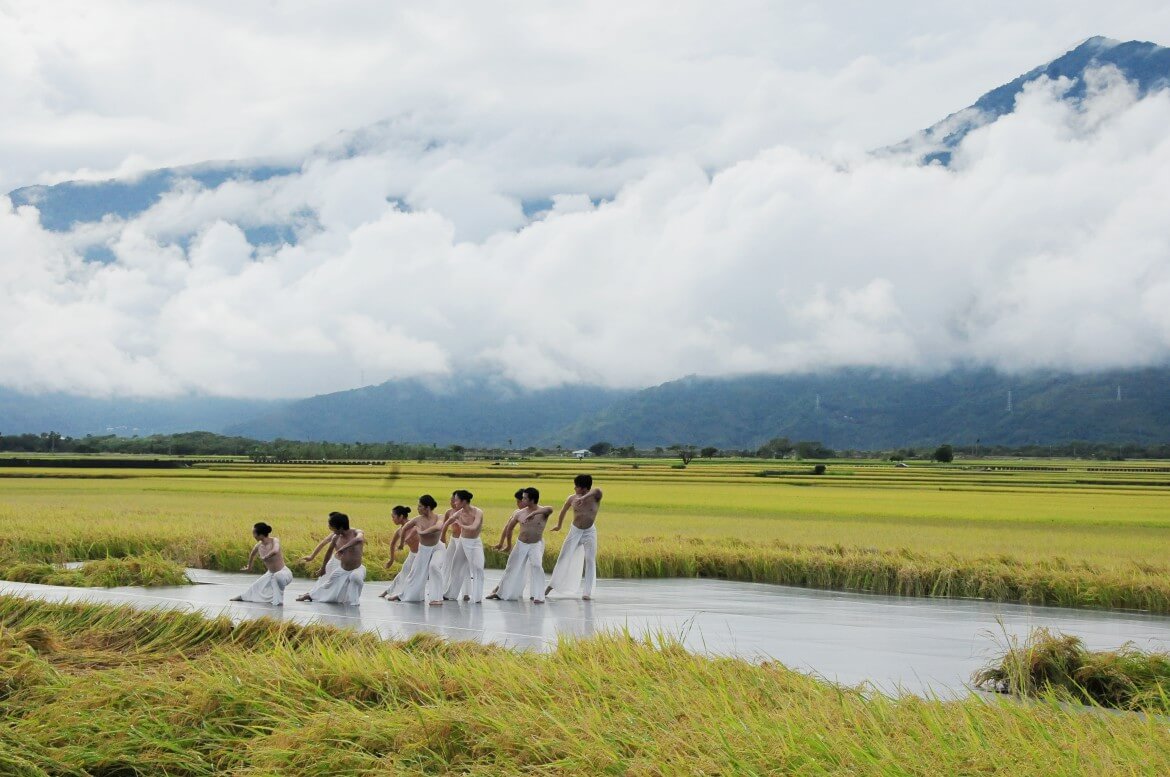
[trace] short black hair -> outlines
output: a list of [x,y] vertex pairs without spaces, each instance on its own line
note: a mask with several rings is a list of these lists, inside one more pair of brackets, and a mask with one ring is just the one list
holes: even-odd
[[411,508],[406,506],[401,505],[397,505],[392,508],[392,514],[401,516],[406,517],[411,513]]
[[334,529],[349,530],[350,527],[349,518],[346,514],[335,511],[329,514],[328,525]]
[[424,494],[418,500],[420,504],[429,508],[433,509],[437,506],[437,502],[432,496],[428,494]]
[[592,487],[593,480],[591,475],[587,474],[579,474],[574,479],[574,484],[576,487],[580,487],[588,489]]
[[534,487],[525,487],[523,492],[532,504],[539,504],[540,491]]
[[459,489],[452,492],[453,496],[462,501],[470,503],[473,497],[471,492],[464,489]]
[[261,536],[269,536],[272,530],[271,526],[264,522],[258,522],[254,524],[253,532]]

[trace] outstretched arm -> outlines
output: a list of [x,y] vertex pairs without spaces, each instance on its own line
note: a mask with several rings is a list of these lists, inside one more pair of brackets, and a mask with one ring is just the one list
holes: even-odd
[[[301,557],[302,562],[311,562],[325,546],[332,543],[335,536],[334,534],[330,534],[320,541],[314,549],[311,554]],[[326,556],[326,561],[329,559]]]
[[[513,513],[503,529],[499,542],[493,547],[497,550],[510,550],[512,546],[512,536],[514,529],[518,522],[517,513]],[[508,544],[505,549],[505,542]]]
[[566,514],[571,507],[572,506],[574,497],[570,496],[566,500],[559,513],[556,526],[551,531],[560,531],[562,527]]
[[241,571],[251,571],[252,565],[255,558],[257,554],[259,547],[259,543],[256,543],[251,550],[249,554],[247,564],[241,568]]

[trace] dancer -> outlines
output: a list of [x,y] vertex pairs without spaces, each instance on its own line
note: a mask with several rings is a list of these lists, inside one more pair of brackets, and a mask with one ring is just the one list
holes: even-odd
[[[597,540],[595,523],[602,498],[601,489],[592,487],[592,475],[582,474],[574,478],[574,493],[567,498],[558,516],[558,521],[551,531],[560,531],[567,511],[572,508],[574,516],[571,528],[562,546],[548,586],[545,591],[546,597],[553,589],[566,593],[576,592],[580,587],[583,600],[591,600],[596,580],[596,564]],[[584,582],[582,587],[582,573],[584,573]]]
[[[444,528],[441,541],[446,545],[443,600],[458,600],[464,590],[468,575],[467,557],[461,552],[462,538],[461,534],[462,528],[459,523],[447,520],[459,509],[457,505],[459,501],[457,496],[462,490],[453,491],[449,503],[450,507],[444,514],[442,518]],[[451,528],[451,539],[447,540],[447,528]]]
[[232,597],[231,601],[243,601],[269,603],[275,606],[283,606],[284,590],[293,578],[291,571],[285,564],[279,538],[269,536],[273,528],[264,522],[257,522],[252,531],[253,538],[257,541],[249,553],[248,562],[240,571],[251,571],[254,560],[259,557],[266,569],[265,573],[240,596]]
[[425,494],[419,498],[417,510],[419,514],[404,525],[401,531],[415,530],[419,543],[414,563],[404,586],[402,593],[388,597],[388,601],[419,602],[426,600],[433,606],[443,605],[442,595],[444,591],[444,567],[443,548],[440,542],[440,536],[443,530],[442,519],[434,511],[438,504],[430,494]]
[[391,568],[395,562],[398,549],[405,547],[409,550],[401,568],[389,587],[378,596],[383,599],[401,593],[414,562],[419,544],[417,534],[413,527],[408,533],[404,531],[411,509],[405,506],[399,505],[392,508],[392,520],[399,528],[392,537],[390,545],[390,556],[385,565],[387,569]]
[[330,549],[336,557],[338,565],[329,571],[327,566],[316,585],[307,593],[297,597],[297,601],[359,605],[367,570],[362,563],[364,548],[364,533],[359,529],[351,528],[348,515],[338,512],[330,512],[328,523],[336,537]]
[[[494,549],[510,553],[501,582],[487,599],[516,600],[523,598],[526,581],[530,587],[530,598],[537,604],[543,604],[545,579],[543,568],[543,531],[553,508],[538,505],[539,491],[533,487],[524,488],[523,508],[515,512],[506,526],[500,540]],[[520,529],[519,541],[512,547],[512,533],[518,525]]]
[[[501,546],[507,538],[507,548],[512,548],[512,531],[520,518],[527,514],[529,509],[524,488],[520,488],[514,494],[516,508],[507,521],[501,534],[500,542],[491,547],[496,550],[502,550]],[[498,600],[499,583],[486,598],[490,600]]]
[[[453,511],[449,511],[443,523],[444,530],[453,525],[459,532],[459,540],[453,552],[449,552],[447,558],[448,577],[447,594],[454,589],[457,597],[460,586],[466,589],[463,600],[481,604],[483,600],[485,561],[481,535],[484,517],[482,510],[471,505],[472,493],[461,488],[453,493]],[[457,574],[464,574],[462,582],[458,579]]]

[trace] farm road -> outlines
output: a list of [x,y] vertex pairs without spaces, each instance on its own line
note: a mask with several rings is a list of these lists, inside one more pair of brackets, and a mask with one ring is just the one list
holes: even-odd
[[[1091,649],[1109,649],[1131,640],[1144,649],[1170,649],[1170,618],[1137,613],[1101,612],[960,600],[932,600],[810,590],[772,585],[696,579],[638,580],[600,579],[594,602],[551,596],[545,606],[524,602],[447,603],[441,608],[412,603],[389,603],[377,597],[387,583],[368,583],[359,606],[294,602],[295,597],[311,588],[310,580],[297,579],[287,588],[284,608],[226,601],[245,589],[256,575],[190,570],[189,575],[201,585],[157,588],[85,589],[0,582],[0,593],[57,601],[73,600],[192,610],[239,619],[273,617],[374,631],[388,638],[402,638],[420,631],[523,648],[548,649],[559,634],[586,636],[601,630],[626,628],[637,635],[658,630],[680,636],[691,650],[752,659],[775,658],[789,667],[847,685],[868,682],[888,692],[904,691],[948,697],[966,692],[969,675],[985,663],[1005,633],[1022,636],[1032,627],[1044,626],[1081,637]],[[488,591],[496,584],[501,571],[488,570]]]

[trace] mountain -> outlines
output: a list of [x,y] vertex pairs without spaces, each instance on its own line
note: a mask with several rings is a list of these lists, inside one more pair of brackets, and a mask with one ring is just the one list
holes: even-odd
[[595,414],[633,392],[586,386],[569,386],[532,392],[506,380],[465,378],[428,383],[414,378],[303,399],[256,419],[230,426],[227,433],[266,440],[278,438],[312,441],[358,442],[417,442],[522,448],[556,436],[557,431],[584,417]]
[[98,399],[58,393],[29,395],[0,387],[0,434],[36,433],[54,431],[66,436],[117,434],[121,436],[164,434],[196,430],[221,433],[229,426],[271,411],[287,403],[276,401],[206,397],[185,397],[169,399]]
[[1045,77],[1051,79],[1068,78],[1072,83],[1063,98],[1079,104],[1086,95],[1091,79],[1086,77],[1087,71],[1111,65],[1134,85],[1139,97],[1170,86],[1170,49],[1150,42],[1134,41],[1122,42],[1098,36],[1090,38],[1064,55],[982,95],[974,104],[953,114],[909,139],[884,151],[915,154],[922,163],[937,162],[948,166],[954,150],[970,132],[1013,112],[1016,100],[1027,84]]
[[576,447],[603,440],[617,445],[662,446],[676,443],[753,450],[770,438],[783,436],[794,440],[817,440],[832,448],[866,450],[980,441],[988,445],[1054,444],[1072,441],[1155,443],[1170,440],[1170,367],[1092,375],[1043,372],[1010,377],[990,370],[957,371],[929,378],[876,370],[842,370],[824,374],[789,376],[758,375],[727,379],[690,377],[640,391],[587,418],[583,418],[544,441]]

